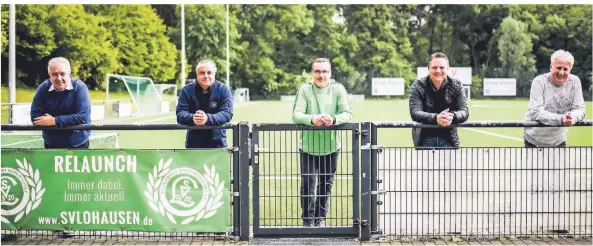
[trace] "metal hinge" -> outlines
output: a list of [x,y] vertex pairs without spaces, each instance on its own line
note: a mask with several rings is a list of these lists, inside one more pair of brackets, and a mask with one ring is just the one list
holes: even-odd
[[375,191],[371,191],[371,194],[374,195],[381,195],[386,193],[387,192],[382,190],[379,190]]
[[353,224],[356,226],[364,227],[368,226],[368,221],[366,220],[360,220],[359,218],[355,218]]
[[372,148],[370,144],[371,143],[367,143],[367,144],[362,145],[360,149],[363,150],[367,150]]

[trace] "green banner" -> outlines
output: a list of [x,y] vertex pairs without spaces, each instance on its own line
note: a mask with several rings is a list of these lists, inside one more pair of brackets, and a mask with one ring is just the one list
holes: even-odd
[[1,165],[1,217],[3,229],[94,230],[124,230],[170,232],[226,232],[231,225],[230,210],[230,155],[226,149],[209,150],[32,150],[28,151],[10,150],[2,150]]

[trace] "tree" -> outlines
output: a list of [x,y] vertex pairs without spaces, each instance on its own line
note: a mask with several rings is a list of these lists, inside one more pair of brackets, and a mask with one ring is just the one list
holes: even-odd
[[[85,12],[81,5],[16,5],[16,47],[17,81],[33,87],[48,78],[47,69],[47,63],[52,57],[63,56],[70,60],[73,76],[82,79],[92,88],[96,87],[98,82],[104,79],[97,79],[103,76],[115,67],[115,54],[112,50],[111,45],[107,40],[107,31],[101,27],[101,19]],[[3,59],[9,54],[3,53]],[[7,68],[3,67],[3,71],[7,71]]]
[[117,67],[117,50],[114,50],[109,40],[109,31],[102,27],[104,23],[105,19],[86,13],[82,5],[56,5],[52,8],[54,13],[61,13],[55,15],[51,21],[55,32],[54,34],[57,46],[52,52],[50,57],[64,56],[70,60],[73,75],[83,80],[91,88],[103,89],[106,75],[114,71]]
[[166,27],[150,5],[85,5],[85,8],[90,12],[105,19],[104,26],[109,32],[109,41],[117,51],[117,57],[118,63],[115,73],[126,75],[148,77],[152,78],[155,83],[175,82],[178,69],[178,51],[166,35]]
[[352,59],[353,66],[366,73],[364,83],[358,83],[352,93],[366,93],[370,91],[369,85],[373,77],[402,77],[408,83],[414,79],[414,60],[413,49],[408,36],[408,21],[410,17],[411,6],[405,5],[344,5],[343,7],[347,33],[355,37],[356,46],[360,47],[356,52],[354,59]]
[[1,13],[0,19],[1,21],[0,26],[2,27],[0,32],[1,44],[0,50],[3,54],[8,55],[6,50],[8,46],[8,37],[9,25],[8,27],[9,21],[9,5],[4,4],[2,5],[1,6]]
[[290,47],[296,47],[302,38],[310,33],[313,26],[312,12],[304,5],[234,5],[231,12],[237,16],[238,22],[237,29],[243,30],[235,48],[238,58],[232,67],[234,81],[240,81],[241,85],[250,88],[250,92],[259,95],[269,96],[283,94],[293,91],[304,79],[302,72],[309,66],[297,60],[287,62],[285,56],[293,57],[302,51]]
[[[207,59],[212,60],[217,66],[217,80],[224,81],[226,80],[226,14],[226,5],[185,5],[185,24],[186,30],[185,34],[186,54],[187,62],[189,65],[184,72],[186,78],[196,78],[195,67],[200,60]],[[231,46],[230,57],[231,64],[234,65],[237,60],[236,54],[233,48],[236,44],[239,34],[236,28],[237,23],[237,19],[234,15],[230,15],[229,24],[229,42]],[[181,23],[180,23],[168,34],[180,50],[181,48]],[[180,16],[181,7],[177,6],[177,16]]]
[[531,52],[532,46],[530,35],[526,34],[526,30],[527,28],[525,24],[516,20],[511,17],[506,17],[501,24],[499,30],[501,34],[498,42],[499,60],[501,63],[504,76],[510,78],[516,78],[518,82],[518,90],[520,95],[527,95],[530,88],[531,82],[536,71],[534,57]]
[[[180,20],[180,17],[177,12],[178,12],[177,9],[181,7],[171,4],[154,4],[150,6],[156,11],[156,12],[158,16],[162,19],[164,24],[168,27],[174,27],[178,25]],[[189,5],[187,6],[191,6],[193,5]]]

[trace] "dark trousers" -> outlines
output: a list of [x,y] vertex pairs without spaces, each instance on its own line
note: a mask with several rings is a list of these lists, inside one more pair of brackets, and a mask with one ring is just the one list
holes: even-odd
[[[525,148],[537,148],[537,146],[531,143],[524,139],[524,142]],[[566,147],[566,141],[565,141],[561,143],[557,146],[554,147]]]
[[[319,224],[320,220],[324,220],[328,211],[328,204],[334,179],[334,175],[337,168],[337,163],[338,151],[327,155],[319,156],[311,155],[307,153],[301,152],[301,186],[300,188],[301,198],[302,218],[305,225]],[[318,182],[316,186],[316,181]]]
[[66,148],[62,147],[57,147],[50,145],[46,143],[44,143],[45,148],[48,149],[88,149],[89,147],[89,141],[86,142],[78,146],[74,147],[70,147]]

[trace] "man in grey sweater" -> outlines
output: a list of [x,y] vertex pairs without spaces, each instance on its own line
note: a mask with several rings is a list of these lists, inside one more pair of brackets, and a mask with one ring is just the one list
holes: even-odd
[[562,50],[558,50],[552,54],[551,61],[550,72],[536,77],[531,84],[529,107],[526,113],[526,120],[539,122],[546,125],[557,126],[561,127],[524,127],[524,135],[525,147],[566,147],[566,129],[563,127],[569,127],[584,119],[585,115],[585,107],[580,79],[576,76],[570,73],[574,63],[574,58],[569,52]]

